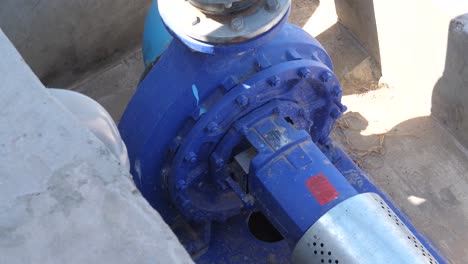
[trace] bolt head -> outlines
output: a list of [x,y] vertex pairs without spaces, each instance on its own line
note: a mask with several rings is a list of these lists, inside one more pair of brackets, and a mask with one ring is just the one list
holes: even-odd
[[192,164],[196,163],[198,159],[197,154],[193,152],[189,152],[184,158],[186,162],[188,162]]
[[324,83],[326,83],[331,80],[332,76],[332,74],[330,72],[326,71],[327,72],[323,72],[320,76],[320,80]]
[[343,113],[347,111],[347,107],[344,105],[339,101],[335,102],[335,104],[339,107],[341,112]]
[[342,106],[339,108],[341,108],[341,112],[343,113],[347,111],[348,109],[348,107],[344,105],[340,105]]
[[245,196],[242,200],[244,204],[247,208],[252,208],[254,205],[255,204],[255,200],[253,196],[249,194]]
[[319,143],[324,146],[332,145],[331,144],[331,139],[328,137],[323,138],[319,139]]
[[225,166],[225,162],[224,159],[220,158],[217,158],[215,161],[216,166],[219,168],[221,168]]
[[215,122],[210,122],[207,126],[206,128],[208,132],[212,133],[216,133],[218,131],[219,127],[217,123]]
[[244,20],[242,16],[240,16],[233,19],[232,19],[230,24],[231,28],[235,31],[239,31],[243,29],[244,25]]
[[339,119],[341,117],[342,113],[342,112],[337,109],[334,109],[330,114],[330,116],[334,119]]
[[246,135],[248,133],[249,129],[247,126],[243,126],[241,127],[239,132],[244,135]]
[[339,86],[335,86],[332,88],[331,95],[336,97],[341,96],[342,92],[341,88]]
[[269,80],[269,84],[273,87],[278,87],[281,81],[281,80],[278,76],[274,76]]
[[249,99],[244,95],[239,96],[236,100],[236,102],[240,107],[244,107],[248,105],[249,101]]
[[266,10],[273,12],[277,10],[278,10],[278,9],[280,5],[278,1],[276,0],[267,0],[266,3],[265,8],[266,6]]
[[306,79],[311,77],[311,73],[309,69],[305,68],[301,68],[299,71],[299,75],[302,79]]

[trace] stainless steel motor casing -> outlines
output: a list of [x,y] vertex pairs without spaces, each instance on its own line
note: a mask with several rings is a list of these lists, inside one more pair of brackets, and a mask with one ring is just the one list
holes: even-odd
[[335,264],[344,263],[366,263],[373,264],[377,263],[414,264],[421,263],[432,264],[439,263],[406,226],[380,196],[374,193],[365,193],[353,197],[336,206],[324,215],[308,230],[295,247],[292,258],[293,263],[301,264],[308,263],[331,263]]
[[[176,0],[159,0],[159,9],[161,14],[161,18],[168,27],[177,34],[182,34],[199,41],[217,44],[224,44],[242,42],[256,37],[266,32],[278,24],[290,8],[291,0],[250,0],[255,3],[245,11],[230,14],[223,12],[217,15],[211,14],[218,12],[215,10],[208,11],[195,6],[200,4],[200,0],[196,1]],[[243,1],[221,1],[229,5],[230,2],[234,5]],[[208,7],[214,7],[218,4],[212,5],[207,4]],[[201,1],[202,6],[204,1]]]

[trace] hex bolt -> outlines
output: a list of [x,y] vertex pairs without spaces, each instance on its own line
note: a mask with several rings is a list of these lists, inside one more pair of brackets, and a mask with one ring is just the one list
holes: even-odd
[[334,86],[331,91],[331,95],[337,97],[341,95],[342,93],[341,88],[338,86]]
[[189,152],[184,158],[186,162],[188,162],[192,164],[196,163],[198,160],[197,154],[193,152]]
[[239,130],[240,133],[244,135],[246,135],[248,133],[249,129],[248,127],[244,125],[245,126],[242,126]]
[[326,71],[327,72],[323,72],[320,76],[320,78],[319,76],[320,80],[324,83],[327,83],[332,78],[332,74],[330,72]]
[[248,105],[249,101],[249,99],[244,95],[242,95],[236,98],[236,103],[241,107],[246,107]]
[[336,100],[335,103],[340,109],[341,112],[343,113],[347,111],[347,107],[340,102],[341,101]]
[[232,19],[230,24],[231,28],[235,31],[239,31],[243,29],[244,25],[244,20],[242,16],[240,16],[233,19]]
[[342,114],[341,111],[337,110],[339,109],[334,109],[330,114],[330,116],[334,119],[338,119],[340,118]]
[[277,10],[278,10],[278,9],[280,5],[278,1],[276,0],[267,0],[266,3],[266,10],[273,12]]
[[244,204],[247,208],[252,208],[254,206],[255,202],[255,200],[253,196],[249,194],[247,194],[242,200]]
[[270,86],[274,87],[278,87],[281,81],[281,79],[277,76],[276,75],[272,77],[269,81]]
[[218,131],[219,127],[217,123],[215,122],[210,122],[207,126],[206,128],[209,133],[216,133]]
[[309,69],[305,68],[301,68],[299,71],[299,75],[302,79],[306,79],[311,77],[311,73]]
[[331,139],[328,137],[323,138],[319,139],[319,143],[322,145],[326,146],[331,145]]
[[216,167],[221,168],[225,166],[225,162],[224,159],[220,158],[216,158],[215,161]]

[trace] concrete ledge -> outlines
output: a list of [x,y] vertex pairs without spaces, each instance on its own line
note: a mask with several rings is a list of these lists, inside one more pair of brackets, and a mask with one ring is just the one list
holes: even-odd
[[466,147],[468,147],[468,13],[451,20],[449,32],[446,62],[444,73],[434,88],[432,100],[433,104],[432,109],[433,116],[437,119],[452,132],[459,141]]
[[339,22],[349,30],[363,46],[372,58],[379,64],[381,63],[380,58],[380,52],[378,35],[373,0],[335,0],[336,11],[338,16]]
[[101,0],[97,1],[75,0],[50,0],[46,1],[14,0],[1,0],[0,5],[0,26],[11,40],[39,78],[50,86],[61,87],[75,80],[97,63],[108,60],[116,54],[125,53],[129,50],[141,45],[145,17],[152,0]]
[[25,63],[0,30],[0,77],[1,81],[0,107],[0,263],[145,263],[192,263],[189,256],[156,211],[152,209],[135,188],[129,174],[120,166],[115,158],[91,132],[81,126],[72,114],[51,96]]

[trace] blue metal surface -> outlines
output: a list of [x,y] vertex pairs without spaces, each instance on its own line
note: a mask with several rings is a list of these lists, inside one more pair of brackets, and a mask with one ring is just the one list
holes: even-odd
[[[241,54],[234,53],[229,56],[216,56],[193,52],[179,41],[173,41],[149,75],[144,79],[130,103],[120,123],[121,134],[128,146],[128,151],[132,161],[132,172],[135,177],[135,181],[145,197],[154,205],[162,199],[154,194],[159,194],[169,190],[173,200],[183,198],[184,184],[190,185],[192,180],[186,178],[194,168],[204,173],[210,165],[207,161],[217,140],[221,139],[235,120],[272,99],[302,100],[304,106],[311,106],[311,109],[304,108],[309,118],[314,119],[313,125],[303,120],[304,126],[309,126],[312,137],[316,140],[327,138],[334,121],[329,114],[339,108],[332,102],[336,99],[329,95],[338,83],[331,70],[331,61],[319,43],[295,25],[287,25],[275,38],[260,48]],[[221,194],[218,198],[213,200],[215,211],[211,213],[209,208],[199,216],[189,212],[194,204],[185,204],[189,209],[182,208],[186,200],[175,202],[189,218],[201,217],[200,221],[209,220],[223,220],[239,211],[239,206],[226,203],[222,206],[215,202],[224,201],[236,202],[236,196]],[[333,76],[327,83],[318,82],[319,75],[328,73]],[[199,202],[204,197],[209,200],[218,191],[209,189],[204,196],[200,193]],[[211,133],[206,127],[212,122],[218,123],[218,129]],[[241,107],[237,101],[243,96],[250,100],[245,107]],[[301,70],[308,73],[309,79],[303,79]],[[320,98],[320,92],[329,94]],[[172,76],[176,78],[161,78],[161,76]],[[317,100],[317,104],[310,103]],[[287,48],[292,46],[296,49]]]
[[[358,193],[378,192],[438,260],[443,262],[435,247],[426,238],[421,236],[393,204],[365,177],[363,172],[339,149],[334,147],[329,136],[335,122],[346,109],[341,103],[341,88],[333,70],[331,60],[321,45],[300,28],[286,23],[286,15],[280,23],[269,32],[253,40],[234,45],[212,45],[177,35],[138,88],[120,122],[119,129],[128,149],[134,181],[144,196],[159,212],[198,263],[289,263],[292,246],[315,220],[338,203]],[[250,231],[248,225],[250,214],[255,211],[262,211],[287,239],[270,243],[257,240]],[[341,195],[326,205],[318,205],[304,185],[304,180],[322,172]],[[234,156],[252,147],[259,153],[252,161],[249,172],[243,180],[232,179]],[[147,45],[161,46],[154,36],[148,35]],[[150,61],[155,57],[149,53],[144,57]],[[271,142],[270,136],[277,141],[278,146]],[[276,129],[280,134],[267,134]]]
[[[299,130],[285,120],[285,114],[281,109],[281,105],[285,108],[299,110],[295,103],[280,101],[275,101],[251,113],[237,123],[236,127],[245,127],[249,128],[245,135],[248,140],[258,153],[251,163],[249,175],[249,186],[250,194],[255,198],[257,206],[279,230],[291,245],[295,244],[310,227],[314,223],[329,210],[343,201],[357,194],[357,192],[324,154],[319,149],[305,130]],[[314,176],[323,174],[339,195],[328,203],[321,205],[306,186],[307,180]]]
[[143,37],[143,58],[145,67],[149,67],[165,50],[169,44],[172,40],[172,36],[168,33],[164,25],[161,20],[158,9],[157,1],[154,1],[151,6],[145,21],[145,27]]

